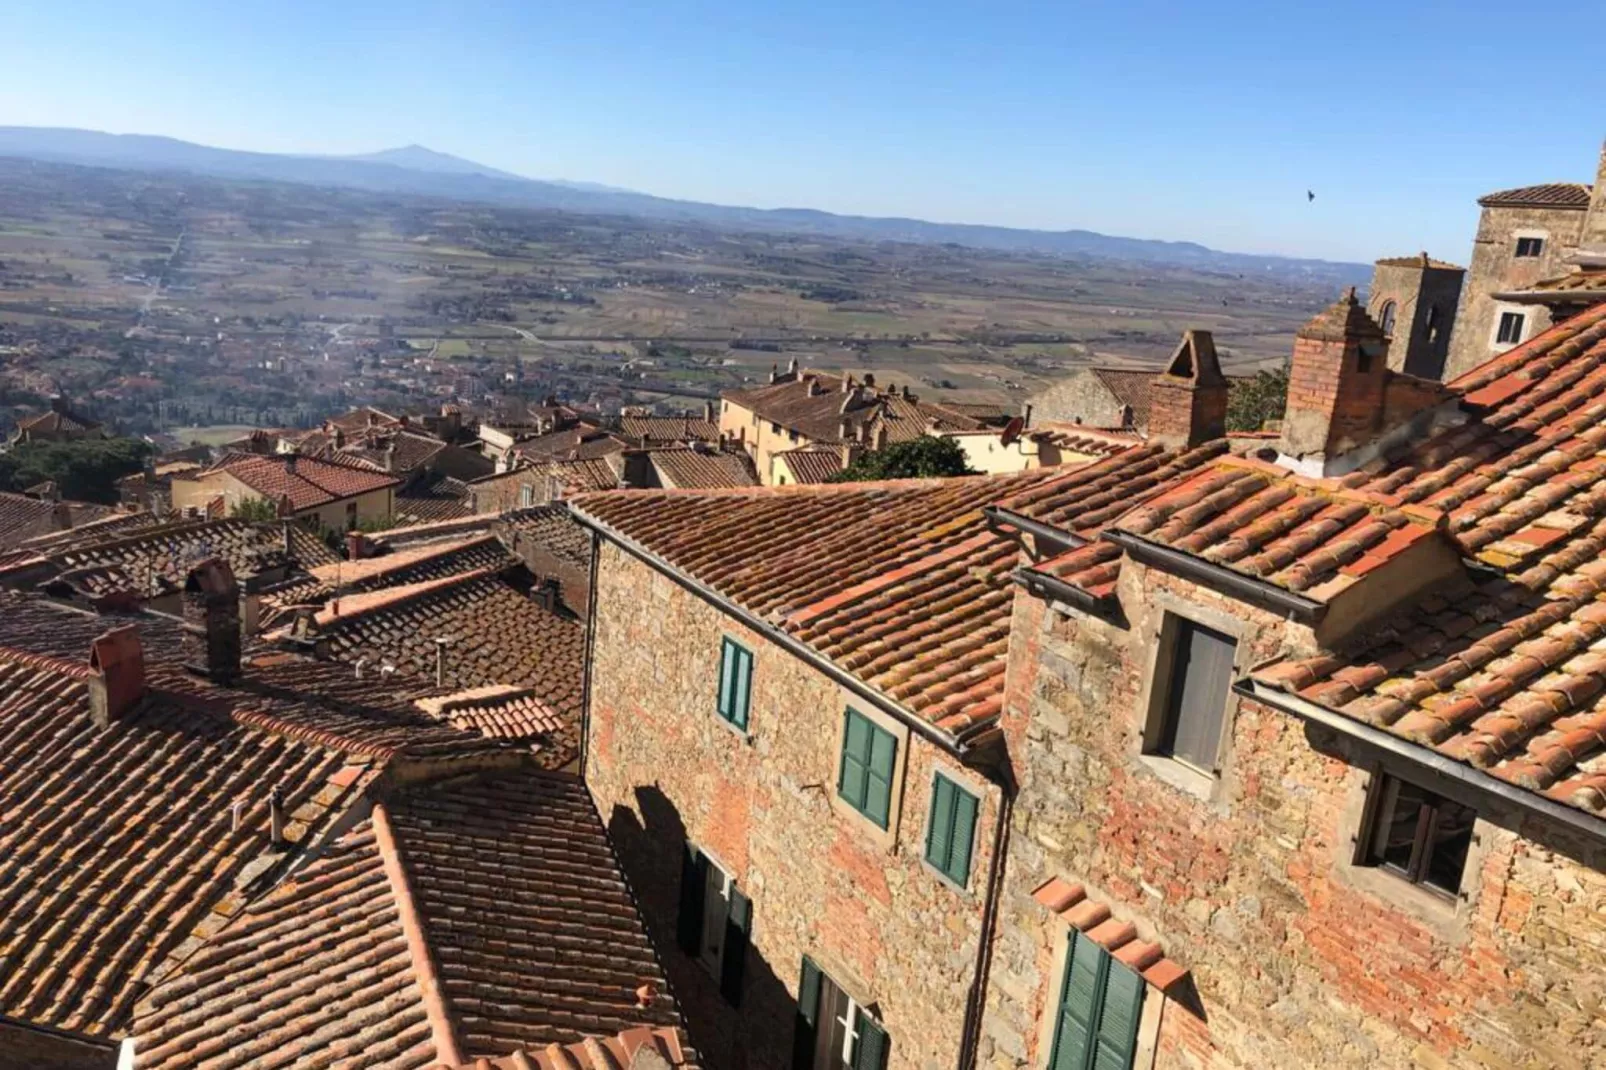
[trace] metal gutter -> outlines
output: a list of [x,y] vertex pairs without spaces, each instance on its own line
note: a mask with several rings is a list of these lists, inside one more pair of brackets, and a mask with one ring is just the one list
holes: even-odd
[[1237,694],[1305,721],[1323,726],[1339,734],[1418,766],[1426,768],[1454,783],[1464,794],[1484,798],[1494,798],[1572,829],[1596,840],[1606,841],[1606,821],[1527,789],[1516,786],[1471,766],[1295,695],[1272,688],[1251,678],[1235,682],[1232,689]]
[[1014,799],[1017,790],[1006,775],[1000,787],[997,818],[978,943],[977,957],[970,990],[968,994],[957,1070],[974,1070],[978,1059],[986,995],[998,924],[999,902],[1004,882],[1004,871],[1009,845]]
[[971,750],[964,738],[947,734],[838,666],[779,627],[760,618],[700,581],[677,569],[666,560],[594,516],[572,506],[571,512],[575,519],[668,577],[680,586],[757,632],[832,680],[910,728],[913,732],[963,762]]
[[1023,587],[1035,597],[1059,601],[1090,614],[1103,616],[1109,613],[1111,606],[1110,601],[1093,595],[1084,589],[1037,570],[1023,567],[1012,572],[1012,580]]
[[1328,609],[1325,604],[1289,591],[1268,582],[1159,544],[1125,531],[1109,530],[1102,533],[1102,538],[1120,547],[1138,562],[1157,567],[1255,606],[1283,614],[1301,623],[1309,625],[1318,622]]
[[600,533],[593,528],[591,540],[591,551],[588,569],[587,614],[583,658],[579,767],[579,774],[583,782],[586,774],[589,754],[589,731],[591,716],[591,696],[592,664],[597,606],[596,588],[598,568],[598,554],[601,538]]
[[1088,545],[1089,540],[995,505],[982,507],[982,512],[994,530],[1001,526],[1009,526],[1031,534],[1036,538],[1067,550]]

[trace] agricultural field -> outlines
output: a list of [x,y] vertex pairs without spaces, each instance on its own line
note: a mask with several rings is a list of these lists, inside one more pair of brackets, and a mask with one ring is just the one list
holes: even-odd
[[135,433],[214,425],[305,425],[359,402],[414,410],[452,402],[493,409],[552,394],[607,410],[631,403],[678,411],[765,376],[785,361],[858,372],[956,401],[1015,403],[1072,368],[1092,364],[1153,367],[1187,327],[1212,329],[1231,372],[1281,363],[1297,325],[1334,297],[1330,284],[1122,261],[1071,260],[942,246],[746,233],[625,218],[595,217],[354,191],[0,160],[0,423],[32,410],[57,391]]

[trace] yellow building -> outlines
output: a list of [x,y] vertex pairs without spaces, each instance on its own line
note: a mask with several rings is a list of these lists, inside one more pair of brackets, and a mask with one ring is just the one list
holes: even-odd
[[392,517],[394,493],[401,480],[382,471],[290,454],[267,455],[237,455],[213,467],[173,477],[171,495],[174,512],[196,515],[230,515],[246,502],[262,499],[272,504],[280,516],[312,521],[325,528],[348,531],[362,521],[388,520]]

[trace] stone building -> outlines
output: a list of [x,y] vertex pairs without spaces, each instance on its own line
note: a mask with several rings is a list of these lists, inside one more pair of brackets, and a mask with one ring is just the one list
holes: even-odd
[[[1102,463],[1104,494],[1124,501],[1109,521],[1070,504],[1091,469],[998,503],[993,516],[1023,544],[1002,721],[1015,787],[979,1058],[982,1067],[1592,1067],[1606,1065],[1606,1023],[1592,980],[1606,972],[1606,788],[1601,714],[1606,668],[1592,648],[1606,631],[1600,558],[1606,533],[1593,502],[1599,413],[1584,416],[1606,363],[1606,305],[1598,305],[1440,395],[1413,387],[1378,421],[1356,424],[1349,403],[1375,397],[1383,331],[1347,298],[1303,331],[1295,350],[1284,465],[1230,457],[1203,425],[1162,454],[1154,444]],[[1294,464],[1319,439],[1322,471]],[[1508,430],[1519,422],[1535,443],[1512,450]]]
[[713,1067],[939,1067],[960,1065],[974,1042],[981,1006],[978,959],[985,945],[1003,823],[997,728],[1015,551],[1012,541],[990,531],[980,509],[992,498],[1046,481],[1052,469],[1009,476],[708,491],[639,491],[582,496],[571,504],[598,533],[584,774],[614,837],[693,1029],[693,1040]]
[[1548,306],[1511,299],[1511,294],[1528,291],[1541,282],[1564,275],[1582,246],[1606,246],[1606,196],[1601,193],[1606,175],[1606,154],[1604,150],[1595,185],[1573,182],[1552,183],[1495,192],[1478,200],[1482,208],[1463,299],[1457,314],[1445,378],[1454,378],[1547,329],[1554,321]]
[[1388,338],[1387,367],[1423,378],[1440,379],[1449,357],[1455,313],[1461,293],[1465,272],[1460,266],[1433,259],[1424,251],[1417,256],[1379,259],[1375,264],[1367,302],[1368,311]]

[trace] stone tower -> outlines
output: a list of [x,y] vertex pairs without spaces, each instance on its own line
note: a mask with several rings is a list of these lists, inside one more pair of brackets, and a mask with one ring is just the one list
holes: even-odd
[[1416,256],[1383,259],[1376,261],[1367,303],[1368,314],[1381,326],[1388,339],[1387,366],[1392,370],[1423,378],[1436,379],[1442,377],[1450,351],[1452,329],[1466,270],[1456,265],[1432,259],[1424,252]]

